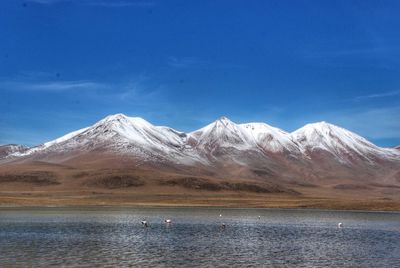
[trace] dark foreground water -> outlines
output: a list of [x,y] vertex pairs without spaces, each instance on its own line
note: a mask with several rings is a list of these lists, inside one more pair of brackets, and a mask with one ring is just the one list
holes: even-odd
[[[0,209],[0,267],[116,267],[132,267],[255,267],[400,267],[400,213],[347,212],[299,210],[219,209],[90,209],[42,208],[25,210],[24,209]],[[142,227],[141,219],[146,219],[150,224],[149,228]],[[174,223],[167,225],[163,222],[165,218],[171,218]],[[339,229],[336,225],[341,221],[345,227]],[[226,225],[225,229],[221,228],[222,222]]]

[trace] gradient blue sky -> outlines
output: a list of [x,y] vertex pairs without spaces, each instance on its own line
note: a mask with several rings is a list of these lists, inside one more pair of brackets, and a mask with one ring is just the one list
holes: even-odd
[[155,124],[167,125],[183,131],[192,131],[224,115],[236,122],[261,121],[291,132],[307,123],[325,120],[351,130],[382,146],[400,145],[400,1],[319,1],[217,1],[75,0],[2,0],[0,6],[0,143],[38,144],[91,124],[109,114],[118,113],[142,117]]

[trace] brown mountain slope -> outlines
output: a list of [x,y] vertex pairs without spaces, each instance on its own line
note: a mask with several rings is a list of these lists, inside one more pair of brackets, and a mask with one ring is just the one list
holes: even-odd
[[291,134],[263,123],[236,124],[224,117],[192,133],[183,133],[167,127],[157,127],[140,118],[133,118],[118,114],[101,120],[92,126],[68,134],[55,140],[29,149],[12,151],[3,149],[4,156],[0,158],[0,204],[34,204],[38,203],[55,204],[115,204],[148,205],[165,204],[176,205],[205,204],[209,205],[343,207],[347,204],[349,208],[366,207],[386,209],[396,207],[400,197],[400,155],[397,150],[378,147],[356,134],[342,128],[323,122],[307,125]]
[[210,169],[200,165],[193,167],[170,165],[158,165],[141,162],[136,159],[106,154],[90,154],[77,157],[58,163],[39,161],[14,161],[0,166],[0,204],[49,205],[162,205],[184,206],[191,205],[255,207],[313,207],[365,209],[400,209],[400,181],[398,172],[391,174],[398,183],[388,184],[373,180],[361,181],[346,177],[325,177],[321,179],[294,178],[282,177],[277,173],[250,169],[236,165],[216,166]]

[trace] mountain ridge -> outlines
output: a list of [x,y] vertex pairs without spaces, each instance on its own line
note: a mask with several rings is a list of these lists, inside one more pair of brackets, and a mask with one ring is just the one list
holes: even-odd
[[56,139],[34,147],[28,148],[17,146],[1,146],[4,157],[0,157],[0,197],[4,191],[6,201],[9,193],[14,191],[23,193],[35,191],[40,195],[44,190],[56,193],[64,192],[68,197],[72,193],[76,193],[77,198],[82,198],[79,192],[85,192],[89,201],[94,198],[91,193],[96,192],[127,194],[129,198],[143,194],[152,199],[161,195],[167,198],[173,193],[181,198],[196,196],[201,199],[205,191],[212,200],[216,195],[224,198],[232,194],[240,200],[249,195],[256,195],[263,200],[268,195],[278,195],[284,198],[312,198],[330,198],[335,201],[340,196],[345,196],[349,200],[362,194],[368,201],[370,197],[387,200],[397,200],[400,192],[400,150],[393,148],[381,148],[352,132],[337,126],[324,122],[308,124],[291,133],[264,123],[249,123],[237,124],[224,116],[198,130],[185,133],[166,126],[156,126],[140,117],[129,117],[122,114],[116,114],[105,117],[92,125],[69,133]]
[[211,123],[197,130],[187,133],[181,132],[166,126],[156,126],[140,117],[129,117],[123,114],[113,114],[100,120],[91,126],[74,131],[56,139],[28,149],[12,151],[2,158],[0,163],[13,163],[35,161],[40,161],[56,163],[73,162],[80,158],[83,163],[89,159],[118,156],[129,159],[137,164],[166,169],[177,170],[189,174],[195,174],[194,170],[199,173],[222,177],[254,178],[264,180],[279,179],[292,182],[298,178],[302,181],[318,181],[322,178],[342,178],[375,179],[381,176],[383,181],[397,182],[397,171],[400,164],[400,151],[396,149],[379,147],[353,132],[323,121],[306,125],[290,133],[264,123],[249,123],[237,124],[223,116]]
[[[394,148],[385,148],[379,147],[357,134],[345,129],[323,121],[306,125],[290,133],[264,123],[256,122],[237,124],[233,122],[224,116],[204,127],[194,131],[186,133],[178,131],[172,128],[164,126],[155,126],[144,119],[140,117],[129,117],[120,113],[105,117],[91,126],[74,131],[56,139],[37,146],[31,147],[25,152],[12,152],[10,156],[23,156],[47,149],[55,145],[64,143],[73,138],[82,135],[82,133],[90,131],[99,138],[106,138],[116,134],[120,135],[122,139],[133,141],[138,144],[149,146],[161,150],[169,150],[171,147],[165,147],[161,143],[168,144],[175,148],[206,147],[211,148],[215,145],[223,147],[230,146],[250,148],[256,146],[262,147],[268,151],[275,152],[285,150],[302,152],[308,148],[315,148],[324,149],[328,151],[334,151],[339,147],[343,149],[346,146],[358,153],[362,153],[360,150],[374,151],[375,153],[386,154],[397,157],[397,153]],[[94,133],[94,129],[102,129],[104,133]],[[342,139],[347,139],[344,144]],[[332,144],[334,139],[336,143]],[[333,136],[333,133],[338,136]]]

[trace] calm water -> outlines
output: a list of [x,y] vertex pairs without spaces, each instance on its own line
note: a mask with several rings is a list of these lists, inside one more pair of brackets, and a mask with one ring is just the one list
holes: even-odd
[[[97,209],[71,209],[49,208],[24,210],[23,209],[0,209],[0,267],[49,267],[53,266],[90,267],[134,266],[141,267],[151,266],[168,267],[344,267],[400,267],[400,213],[339,212],[335,211],[235,209]],[[146,219],[151,226],[146,228],[141,225],[141,219]],[[169,225],[163,223],[164,218],[171,218],[174,222]],[[344,228],[337,228],[337,222],[343,222]],[[222,223],[226,223],[226,229],[221,228]]]

